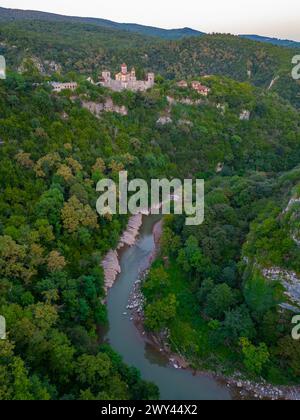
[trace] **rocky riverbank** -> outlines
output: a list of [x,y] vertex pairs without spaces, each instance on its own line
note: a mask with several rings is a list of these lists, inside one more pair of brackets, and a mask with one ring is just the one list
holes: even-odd
[[168,332],[166,331],[160,334],[151,334],[145,331],[144,326],[144,315],[143,311],[144,305],[144,298],[141,290],[141,286],[146,277],[148,276],[151,264],[157,256],[159,249],[160,238],[162,233],[162,220],[153,227],[153,232],[155,244],[155,248],[149,259],[147,266],[140,273],[139,277],[134,284],[134,288],[131,294],[127,308],[131,313],[132,317],[131,319],[134,323],[146,342],[157,349],[160,353],[165,355],[171,366],[176,369],[190,369],[194,375],[202,375],[213,378],[226,384],[232,393],[235,399],[248,400],[300,400],[300,391],[299,387],[275,386],[271,385],[264,381],[259,382],[253,382],[244,378],[242,374],[238,373],[229,378],[222,375],[207,372],[197,371],[191,369],[187,360],[182,356],[172,352],[168,343]]
[[104,288],[107,295],[109,289],[111,289],[115,282],[117,277],[121,272],[121,268],[119,262],[119,257],[118,252],[126,246],[133,246],[137,240],[143,220],[143,215],[141,214],[131,216],[125,231],[122,235],[120,241],[116,250],[110,250],[103,260],[102,265],[104,272]]
[[[104,284],[105,294],[107,295],[109,290],[112,288],[118,276],[121,272],[121,268],[119,262],[119,251],[126,246],[131,247],[135,245],[143,223],[143,217],[148,216],[161,207],[163,203],[160,203],[151,207],[151,209],[145,209],[139,214],[131,216],[126,229],[123,233],[116,249],[108,251],[101,264],[104,271]],[[148,262],[150,266],[155,258],[158,251],[160,239],[162,231],[162,220],[161,222],[156,223],[153,230],[155,245],[155,253],[151,257],[151,261]],[[176,195],[171,197],[174,200],[179,199]]]
[[[143,325],[144,316],[143,318],[144,298],[141,289],[141,285],[149,273],[149,269],[152,264],[157,256],[160,248],[160,240],[162,232],[163,221],[161,220],[155,224],[153,228],[153,235],[154,239],[155,247],[145,267],[141,270],[138,278],[134,284],[134,287],[130,295],[128,305],[126,309],[131,311],[132,315],[132,320],[137,324]],[[145,336],[145,332],[143,330],[141,334]]]
[[[172,353],[169,343],[167,330],[160,334],[150,334],[144,330],[144,298],[141,290],[141,286],[146,277],[148,276],[151,265],[157,256],[160,248],[160,240],[162,232],[162,219],[153,226],[153,234],[155,247],[146,265],[141,271],[139,276],[134,285],[128,304],[127,309],[131,314],[131,320],[139,331],[145,342],[149,344],[164,356],[170,365],[175,369],[189,369],[195,375],[199,375],[213,378],[225,384],[229,388],[235,399],[250,400],[300,400],[300,387],[273,386],[263,381],[256,383],[248,380],[238,373],[229,378],[222,375],[206,372],[193,370],[186,359],[181,355]],[[111,250],[106,256],[102,263],[105,275],[105,288],[106,294],[114,284],[121,271],[119,260],[119,251],[126,246],[133,246],[136,242],[138,236],[143,222],[143,214],[130,217],[127,228],[123,234],[116,250]]]
[[245,379],[241,379],[241,375],[237,374],[233,378],[226,379],[228,386],[234,387],[237,395],[240,399],[268,400],[300,400],[300,392],[299,387],[290,387],[280,386],[276,387],[264,381],[257,383]]

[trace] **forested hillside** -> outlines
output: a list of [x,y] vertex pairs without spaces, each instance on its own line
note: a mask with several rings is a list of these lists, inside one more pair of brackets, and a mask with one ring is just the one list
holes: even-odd
[[[300,350],[290,337],[291,309],[298,308],[298,290],[288,288],[299,277],[299,170],[300,154],[299,83],[291,78],[291,60],[296,51],[224,35],[212,35],[173,41],[156,39],[87,23],[18,20],[0,22],[0,54],[6,55],[8,79],[0,81],[0,311],[7,321],[8,339],[0,342],[0,399],[154,399],[158,397],[157,386],[143,381],[137,369],[125,366],[119,356],[101,340],[107,321],[101,261],[107,251],[116,246],[127,221],[125,216],[100,218],[96,211],[96,184],[103,177],[117,180],[120,170],[127,169],[130,178],[204,178],[206,182],[206,223],[193,229],[185,226],[183,217],[168,217],[165,221],[161,254],[144,285],[146,328],[157,333],[166,330],[171,348],[181,353],[196,367],[231,373],[237,369],[254,378],[262,376],[272,383],[299,383]],[[102,69],[117,70],[122,61],[136,67],[139,78],[150,70],[157,72],[155,88],[143,93],[115,93],[85,81],[88,76],[98,77]],[[196,79],[211,89],[207,98],[190,88],[179,88],[177,82],[183,78],[189,82]],[[52,80],[76,81],[79,89],[55,94],[48,83]]]
[[267,43],[284,47],[295,48],[299,48],[299,42],[289,40],[285,39],[280,39],[271,37],[267,37],[256,35],[240,35],[240,37],[253,40],[256,41]]
[[[97,18],[81,17],[67,16],[44,12],[28,10],[10,9],[0,7],[0,22],[29,21],[59,22],[92,24],[100,27],[136,33],[143,35],[165,39],[174,40],[190,37],[199,37],[205,34],[200,31],[186,27],[177,29],[165,29],[131,23],[119,23],[104,19]],[[239,35],[240,37],[253,40],[276,45],[284,47],[299,48],[299,42],[288,40],[261,36],[251,34],[253,35]]]
[[155,27],[147,26],[131,23],[119,23],[104,19],[83,17],[78,17],[66,16],[43,12],[13,9],[0,8],[0,21],[8,22],[19,21],[35,21],[37,20],[47,22],[47,21],[54,22],[78,23],[91,24],[96,25],[103,28],[107,28],[134,33],[138,33],[145,36],[157,37],[165,39],[179,39],[192,36],[200,36],[204,33],[189,28],[171,29],[169,30]]
[[268,89],[272,81],[276,81],[271,89],[298,106],[300,85],[291,78],[292,65],[291,61],[298,49],[290,49],[256,42],[229,35],[207,35],[199,37],[191,37],[176,41],[163,40],[109,28],[101,27],[94,24],[66,22],[19,20],[11,22],[4,22],[0,24],[0,53],[6,56],[9,68],[15,69],[22,68],[25,59],[32,58],[42,71],[50,74],[58,70],[64,74],[69,71],[73,71],[89,76],[99,77],[101,70],[108,68],[114,71],[118,70],[121,63],[125,61],[129,67],[136,66],[139,75],[148,70],[154,71],[169,79],[207,75],[227,76],[239,81],[247,81],[255,85]]
[[[0,260],[1,286],[0,313],[6,317],[10,340],[1,342],[1,399],[21,398],[106,399],[154,398],[158,393],[155,387],[142,381],[135,370],[125,367],[112,350],[99,344],[98,332],[106,323],[106,307],[99,302],[104,298],[101,259],[108,249],[115,246],[127,219],[123,217],[100,219],[95,210],[97,181],[104,176],[117,177],[119,169],[127,169],[131,178],[153,178],[203,175],[209,182],[206,204],[208,209],[204,226],[190,233],[177,219],[167,224],[164,239],[164,250],[173,262],[167,287],[163,287],[163,294],[168,293],[164,304],[179,299],[179,317],[174,324],[173,338],[198,356],[211,347],[201,346],[199,340],[207,340],[206,317],[215,321],[208,324],[218,333],[226,313],[229,318],[226,339],[231,344],[242,333],[236,330],[236,317],[243,317],[251,331],[242,334],[250,339],[257,337],[251,312],[244,301],[238,264],[250,223],[265,206],[273,192],[275,172],[290,170],[299,162],[300,138],[298,112],[275,95],[229,79],[214,77],[205,81],[211,88],[210,98],[199,101],[192,91],[179,89],[175,83],[162,79],[154,89],[144,94],[122,93],[117,95],[82,80],[76,93],[53,94],[44,79],[32,68],[23,76],[12,74],[1,85],[1,123],[0,127],[1,191]],[[170,322],[160,316],[159,303],[163,296],[156,296],[155,285],[146,287],[150,306],[146,310],[148,327],[158,330]],[[115,105],[124,105],[128,112],[127,116],[107,111],[96,116],[83,107],[86,101],[101,104],[110,97]],[[240,112],[246,109],[250,111],[250,121],[240,120]],[[194,344],[194,321],[200,329]],[[177,276],[178,263],[187,274]],[[167,124],[158,123],[167,114],[169,118]],[[222,176],[216,177],[217,168],[221,165]],[[222,361],[225,365],[228,352],[224,350]],[[153,297],[157,300],[152,310],[151,303]],[[200,307],[205,315],[202,320]],[[35,84],[38,76],[40,85]]]
[[[0,211],[1,216],[0,231],[0,312],[7,320],[8,340],[0,341],[0,399],[146,399],[157,398],[158,392],[155,386],[142,381],[137,370],[125,366],[117,355],[107,345],[100,345],[99,337],[100,329],[106,325],[106,307],[101,302],[104,297],[101,259],[106,251],[117,244],[120,233],[126,225],[126,219],[99,220],[95,208],[96,199],[95,184],[105,173],[114,176],[121,168],[137,166],[139,175],[141,151],[137,151],[135,157],[129,154],[135,139],[125,135],[125,130],[119,134],[117,128],[120,118],[112,115],[100,121],[78,104],[63,96],[59,97],[51,95],[48,87],[34,88],[32,82],[17,76],[10,76],[6,82],[0,84],[1,136],[0,155],[1,190]],[[147,157],[147,148],[151,157],[151,146],[144,145],[143,156]]]
[[299,343],[291,337],[292,319],[299,311],[299,190],[299,168],[278,176],[259,172],[251,172],[243,176],[217,177],[206,184],[206,212],[204,224],[197,228],[186,227],[183,219],[172,217],[166,219],[162,241],[161,260],[156,263],[142,289],[146,298],[145,311],[145,323],[147,328],[166,337],[171,349],[181,355],[197,370],[210,369],[218,373],[231,374],[238,370],[248,377],[259,381],[261,377],[274,384],[299,384],[300,364]]

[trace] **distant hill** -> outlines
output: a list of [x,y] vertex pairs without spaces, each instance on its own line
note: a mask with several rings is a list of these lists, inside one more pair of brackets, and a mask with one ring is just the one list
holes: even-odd
[[[168,40],[177,40],[189,37],[198,37],[206,34],[205,33],[188,27],[176,29],[166,29],[132,23],[120,23],[104,19],[97,18],[81,17],[67,16],[45,12],[26,10],[0,8],[0,21],[11,22],[21,20],[36,20],[58,22],[80,23],[97,25],[105,28],[119,30],[123,30],[140,34],[139,35],[156,37]],[[279,46],[285,47],[300,48],[300,42],[293,41],[255,35],[249,35],[240,35],[240,37],[260,42],[268,43]]]
[[200,36],[205,33],[189,28],[171,29],[171,30],[129,23],[119,23],[108,20],[95,18],[78,17],[66,16],[38,11],[24,10],[0,8],[0,21],[10,22],[22,20],[34,20],[58,22],[80,23],[97,25],[106,28],[118,30],[123,30],[138,33],[145,36],[150,36],[173,40],[181,39],[185,37]]
[[170,30],[153,27],[145,26],[134,24],[116,24],[119,25],[118,29],[120,29],[134,32],[139,33],[143,35],[150,36],[154,36],[166,39],[174,40],[181,39],[187,37],[198,37],[204,35],[204,33],[187,27],[178,29],[170,29]]
[[217,34],[192,36],[193,29],[168,30],[128,24],[120,24],[100,19],[68,17],[40,12],[6,9],[0,8],[0,54],[5,56],[9,69],[15,70],[24,68],[24,63],[32,59],[36,67],[46,74],[51,74],[58,69],[64,74],[70,71],[97,78],[100,72],[107,68],[114,72],[118,71],[121,62],[126,62],[129,67],[134,66],[141,77],[150,70],[170,80],[210,75],[227,76],[238,81],[249,82],[253,85],[267,89],[272,85],[272,90],[289,101],[296,107],[300,107],[300,84],[291,78],[292,58],[295,54],[295,49],[250,39],[246,36],[238,36]]
[[275,45],[283,47],[296,48],[300,48],[300,42],[298,42],[290,40],[284,40],[275,38],[259,36],[257,35],[240,35],[240,37],[248,39],[259,42],[269,43]]

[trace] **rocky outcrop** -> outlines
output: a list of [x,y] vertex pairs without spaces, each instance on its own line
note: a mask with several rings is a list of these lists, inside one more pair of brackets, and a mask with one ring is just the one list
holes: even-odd
[[300,204],[300,198],[292,197],[294,198],[291,198],[286,208],[283,213],[284,214],[288,213],[292,208],[295,204]]
[[125,246],[133,246],[135,243],[140,229],[142,225],[142,221],[143,217],[141,213],[137,215],[133,215],[129,220],[127,227],[121,238],[118,247],[119,250]]
[[220,163],[222,162],[218,163],[218,166],[217,164],[215,171],[216,169],[216,173],[221,173],[223,171],[224,167],[224,163]]
[[[184,105],[193,106],[199,105],[205,103],[202,99],[195,100],[188,98],[175,99],[175,98],[168,96],[166,98],[168,103],[168,107],[165,109],[164,114],[160,116],[156,123],[158,125],[162,126],[170,124],[174,123],[171,117],[172,107],[178,104]],[[180,119],[178,122],[179,125],[184,126],[193,126],[193,123],[191,121],[184,119]]]
[[178,121],[178,125],[181,126],[186,126],[193,127],[193,125],[194,125],[192,121],[185,119],[181,119]]
[[116,250],[112,250],[107,254],[102,262],[102,266],[104,271],[104,283],[105,281],[104,287],[106,294],[108,291],[113,285],[117,277],[121,272],[121,268],[119,262],[118,254]]
[[242,121],[249,121],[250,119],[251,114],[249,110],[243,110],[240,114],[239,119]]
[[38,71],[40,74],[45,75],[43,76],[50,75],[49,76],[54,73],[61,73],[62,69],[61,65],[52,60],[46,60],[44,61],[37,57],[31,56],[33,57],[28,57],[24,59],[18,69],[19,74],[20,73],[24,73],[25,72],[28,65],[29,64],[33,65]]
[[115,282],[117,277],[121,272],[121,268],[119,262],[119,258],[118,251],[126,246],[133,246],[135,243],[141,227],[142,223],[143,215],[141,214],[131,216],[125,231],[122,235],[119,243],[116,250],[109,251],[102,262],[102,266],[104,271],[104,287],[106,294],[111,289]]
[[94,102],[90,101],[82,101],[82,104],[83,108],[87,109],[97,117],[101,117],[99,116],[104,112],[111,112],[119,114],[123,116],[124,116],[128,115],[128,111],[126,107],[124,106],[115,105],[112,99],[111,98],[107,98],[105,102],[101,103]]
[[168,96],[167,95],[167,100],[170,106],[171,105],[175,105],[179,104],[193,106],[201,104],[205,102],[201,99],[195,100],[188,98],[176,99],[172,97]]
[[222,115],[225,115],[226,109],[226,105],[221,103],[217,103],[219,104],[216,104],[216,108],[220,111]]
[[28,64],[29,64],[35,67],[38,72],[43,75],[46,75],[46,72],[44,64],[39,58],[35,57],[28,57],[24,59],[18,69],[18,72],[22,74],[26,71]]
[[287,298],[288,302],[283,303],[280,305],[282,308],[291,310],[298,313],[300,308],[300,280],[298,275],[294,272],[282,269],[283,268],[271,268],[269,269],[264,269],[263,272],[264,277],[270,281],[276,281],[280,282],[283,286],[285,290],[284,294]]
[[47,59],[44,63],[44,65],[46,69],[47,73],[51,74],[52,73],[61,73],[62,71],[62,66],[54,61],[47,61]]
[[300,198],[296,197],[292,197],[294,198],[291,198],[285,210],[284,210],[282,214],[288,218],[288,223],[290,227],[290,233],[291,237],[298,247],[300,247],[300,235],[299,224],[300,214],[299,210],[300,204]]
[[172,118],[169,116],[161,116],[157,121],[157,125],[165,126],[164,125],[172,124],[173,122]]
[[[261,236],[258,240],[257,235],[252,236],[250,235],[245,254],[243,257],[246,269],[245,274],[248,279],[247,282],[251,283],[252,279],[257,277],[256,273],[264,280],[266,284],[275,283],[281,285],[280,301],[278,303],[281,310],[299,313],[300,309],[300,271],[297,264],[293,263],[291,259],[294,257],[294,261],[298,261],[300,242],[300,231],[299,227],[300,215],[300,198],[294,193],[292,197],[276,217],[277,224],[270,235],[266,239],[266,244],[270,239],[269,248],[271,253],[275,252],[273,238],[280,237],[282,242],[288,244],[287,247],[276,249],[276,258],[266,250],[264,255],[260,250],[260,245],[257,246],[257,240],[262,241]],[[254,293],[261,294],[258,289]],[[276,303],[278,297],[274,298],[274,303]],[[253,283],[253,290],[257,287]],[[249,250],[250,254],[246,255]],[[290,240],[292,239],[295,244]]]

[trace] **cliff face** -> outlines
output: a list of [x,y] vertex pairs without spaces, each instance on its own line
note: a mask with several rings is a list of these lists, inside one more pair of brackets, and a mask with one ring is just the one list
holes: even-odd
[[111,112],[119,114],[123,116],[125,116],[128,114],[128,110],[125,106],[121,106],[115,105],[112,99],[111,98],[107,98],[104,103],[100,103],[89,101],[82,101],[82,106],[86,109],[93,113],[96,117],[100,117],[100,115],[104,112]]
[[106,293],[111,289],[115,282],[117,277],[121,272],[121,268],[119,262],[118,251],[126,246],[133,246],[135,243],[141,227],[143,218],[142,214],[141,214],[131,216],[130,218],[127,227],[122,236],[116,250],[112,250],[107,254],[102,262],[102,266],[104,271],[105,287],[105,291]]
[[273,211],[273,215],[265,219],[262,216],[259,223],[254,223],[251,229],[247,242],[244,247],[243,258],[244,256],[244,276],[245,280],[244,289],[245,296],[247,301],[253,309],[259,312],[278,306],[283,310],[300,313],[300,203],[299,186],[293,192],[293,196],[283,210],[279,211]]

